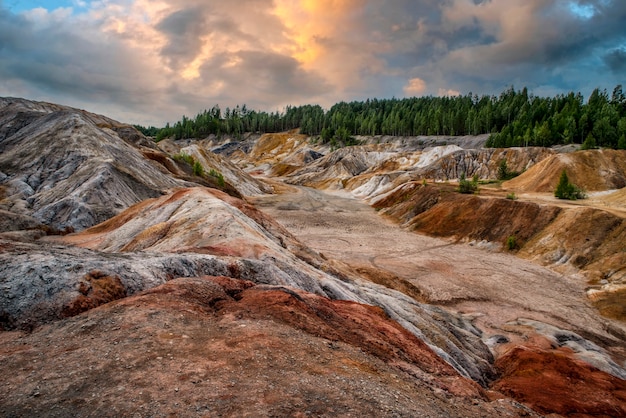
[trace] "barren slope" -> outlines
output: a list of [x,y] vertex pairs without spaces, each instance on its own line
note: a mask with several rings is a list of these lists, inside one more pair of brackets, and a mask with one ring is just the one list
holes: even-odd
[[620,150],[606,150],[598,150],[580,151],[572,153],[555,155],[534,166],[518,177],[505,183],[503,187],[520,192],[538,192],[553,193],[558,183],[561,172],[566,169],[570,182],[588,191],[601,191],[626,187],[626,151]]
[[372,199],[406,182],[427,179],[433,181],[441,181],[456,180],[464,173],[469,179],[475,175],[482,179],[493,179],[497,177],[500,162],[506,160],[510,171],[521,172],[554,154],[551,150],[543,148],[484,149],[472,150],[463,149],[455,145],[439,146],[416,151],[401,151],[396,144],[374,144],[342,148],[284,176],[287,183],[297,185],[303,185],[320,189],[347,189],[364,198]]
[[176,279],[141,295],[106,305],[79,316],[40,328],[31,334],[13,332],[0,334],[0,371],[4,377],[0,385],[0,413],[5,416],[205,416],[377,416],[402,417],[425,416],[535,416],[526,408],[509,400],[489,401],[485,392],[474,383],[461,377],[426,346],[388,317],[379,309],[347,302],[334,301],[280,287],[265,286],[219,277]]
[[[452,179],[463,173],[491,178],[504,158],[512,170],[530,172],[539,161],[556,161],[550,149],[471,150],[485,138],[367,140],[368,144],[333,152],[295,132],[249,137],[237,144],[216,141],[164,141],[161,151],[130,127],[77,109],[16,99],[0,99],[0,215],[5,215],[0,236],[0,326],[1,386],[0,415],[184,416],[528,416],[534,413],[511,399],[521,401],[543,413],[624,416],[626,325],[601,316],[586,298],[586,290],[604,315],[620,319],[623,270],[606,267],[623,264],[624,223],[620,213],[533,201],[506,201],[500,189],[478,196],[459,196],[452,185],[423,185],[421,179]],[[403,230],[348,194],[333,194],[276,183],[271,188],[208,150],[215,146],[251,172],[288,177],[290,182],[324,188],[353,190],[409,228],[469,243],[463,246]],[[574,156],[589,163],[586,173],[601,172],[609,189],[620,179],[621,156],[608,153]],[[514,233],[526,257],[563,264],[555,272],[497,250]],[[165,152],[191,154],[208,175],[194,177],[191,164],[175,161]],[[44,237],[55,228],[84,228],[104,220],[91,228],[62,237]],[[534,174],[534,185],[540,177],[558,177],[560,170],[553,162]],[[229,194],[197,185],[218,185],[222,177],[210,170],[222,172]],[[606,204],[620,204],[620,192],[615,194]],[[255,208],[260,205],[284,225]],[[585,267],[588,278],[578,274],[575,267]],[[596,270],[593,289],[586,282]],[[264,195],[274,188],[283,194]]]
[[[138,204],[109,221],[83,232],[55,239],[56,242],[76,244],[106,252],[125,252],[150,251],[199,254],[209,254],[215,257],[240,257],[244,266],[250,259],[269,267],[248,272],[245,278],[258,283],[286,285],[331,298],[369,304],[383,308],[386,313],[428,344],[461,373],[484,384],[490,379],[492,355],[480,340],[479,332],[468,322],[441,309],[419,303],[403,294],[361,279],[349,271],[344,273],[330,264],[321,256],[302,245],[283,228],[265,215],[238,199],[207,189],[190,189],[179,191],[167,196]],[[241,278],[235,267],[228,275]]]
[[145,158],[142,149],[153,150],[153,145],[132,127],[83,111],[61,106],[16,99],[0,98],[0,183],[4,191],[0,197],[0,208],[19,215],[30,215],[45,225],[60,229],[66,228],[81,229],[94,225],[111,217],[133,204],[147,198],[158,196],[168,189],[192,184],[174,178],[164,166]]

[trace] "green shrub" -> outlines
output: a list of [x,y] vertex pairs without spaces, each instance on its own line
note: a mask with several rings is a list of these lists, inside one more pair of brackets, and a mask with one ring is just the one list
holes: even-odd
[[520,175],[520,173],[515,171],[509,171],[507,163],[505,159],[504,159],[500,162],[498,170],[498,180],[503,181],[510,180]]
[[217,181],[217,182],[220,187],[224,187],[225,183],[225,181],[223,175],[219,172],[213,169],[211,169],[209,173],[210,176],[214,177]]
[[204,171],[203,167],[199,161],[194,161],[192,168],[193,168],[193,173],[194,175],[202,177],[204,173]]
[[582,145],[580,149],[583,150],[595,149],[597,148],[597,144],[595,139],[593,135],[590,133],[586,138]]
[[508,194],[507,193],[506,199],[513,200],[517,200],[517,197],[515,193],[513,192]]
[[565,169],[561,174],[560,179],[554,194],[556,198],[571,200],[584,199],[587,197],[584,191],[575,185],[570,183]]
[[459,180],[459,187],[458,192],[465,194],[471,194],[475,193],[478,189],[478,175],[474,175],[473,179],[471,181],[466,179],[465,173],[462,174]]
[[515,235],[512,235],[508,237],[506,242],[506,246],[509,251],[512,251],[518,248],[517,240],[516,239]]

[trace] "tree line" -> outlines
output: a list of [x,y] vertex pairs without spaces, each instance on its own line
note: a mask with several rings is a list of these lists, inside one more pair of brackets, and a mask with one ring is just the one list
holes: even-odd
[[418,97],[399,99],[369,99],[365,101],[339,102],[326,111],[320,105],[288,106],[281,112],[267,112],[251,110],[245,105],[222,111],[218,105],[191,118],[184,115],[180,121],[162,128],[136,126],[143,132],[159,140],[170,137],[177,139],[205,137],[212,134],[239,137],[246,132],[271,133],[300,128],[301,133],[319,138],[321,142],[342,145],[352,145],[356,135],[373,136],[379,135],[400,136],[439,135],[453,136],[490,134],[487,147],[542,146],[575,143],[584,143],[588,149],[595,146],[626,149],[626,97],[620,84],[613,89],[611,96],[606,90],[594,89],[586,103],[582,94],[572,92],[551,97],[540,97],[529,94],[528,89],[516,90],[511,86],[498,96],[469,94],[451,97]]

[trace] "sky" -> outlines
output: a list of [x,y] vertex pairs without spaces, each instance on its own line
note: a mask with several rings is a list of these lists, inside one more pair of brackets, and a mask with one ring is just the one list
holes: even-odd
[[527,86],[534,95],[547,96],[575,91],[587,97],[594,88],[608,89],[609,95],[617,84],[626,84],[626,0],[162,0],[0,0],[0,95],[65,104],[102,114],[124,122],[160,126],[219,104],[223,108],[246,104],[248,108],[267,111],[282,111],[286,105],[321,104],[325,109],[340,101],[432,95],[498,94],[510,86],[520,89]]

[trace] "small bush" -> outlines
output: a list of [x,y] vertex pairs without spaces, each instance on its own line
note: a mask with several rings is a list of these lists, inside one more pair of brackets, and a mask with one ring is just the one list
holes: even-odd
[[513,192],[508,194],[507,193],[506,199],[513,200],[517,200],[517,197],[515,193]]
[[193,168],[193,174],[197,176],[203,176],[204,172],[204,171],[203,167],[199,161],[194,161],[192,168]]
[[213,169],[211,169],[209,173],[210,176],[214,177],[217,181],[217,182],[220,187],[224,187],[225,183],[225,181],[223,175],[219,172]]
[[173,159],[179,162],[183,162],[188,164],[193,167],[195,161],[193,157],[192,156],[185,153],[180,153],[173,156]]
[[574,184],[570,183],[565,169],[561,174],[560,179],[554,194],[556,198],[570,200],[585,199],[587,196],[585,192]]
[[520,175],[520,173],[515,171],[509,171],[508,166],[506,160],[502,160],[499,165],[498,172],[498,180],[503,181],[510,180]]
[[459,180],[459,187],[458,192],[465,194],[471,194],[475,193],[478,189],[478,175],[475,175],[471,181],[466,179],[465,173],[462,174]]
[[506,242],[506,246],[509,251],[512,251],[518,248],[518,246],[516,238],[514,235],[512,235],[508,237]]
[[586,150],[595,149],[597,148],[597,144],[595,139],[593,135],[590,133],[586,138],[580,148],[582,150]]

